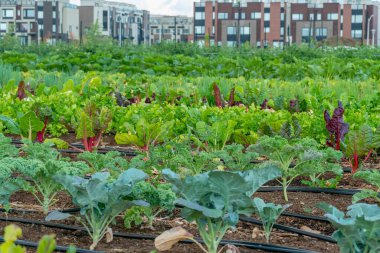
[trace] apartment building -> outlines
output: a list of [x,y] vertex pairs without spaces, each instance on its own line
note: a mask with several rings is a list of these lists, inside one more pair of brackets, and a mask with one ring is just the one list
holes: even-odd
[[145,44],[149,43],[149,25],[150,15],[148,11],[138,9],[135,5],[120,2],[116,2],[101,0],[81,0],[79,19],[83,34],[89,29],[91,25],[97,22],[99,26],[100,31],[104,36],[108,36],[118,40],[121,45],[128,41],[134,44]]
[[200,44],[208,43],[221,46],[239,46],[245,43],[258,47],[264,47],[270,45],[276,47],[280,47],[294,43],[300,44],[334,38],[347,38],[355,40],[359,43],[366,43],[375,45],[380,42],[377,30],[380,22],[378,8],[378,4],[370,2],[326,1],[305,1],[301,0],[295,1],[240,1],[224,0],[214,1],[202,0],[194,3],[194,40]]
[[151,15],[150,26],[150,43],[155,44],[160,43],[165,41],[176,42],[189,42],[193,40],[193,30],[194,26],[192,17],[180,16],[153,15]]
[[37,42],[44,41],[49,43],[53,43],[58,40],[63,40],[67,41],[71,39],[74,40],[79,38],[79,29],[78,25],[79,15],[79,9],[74,5],[70,4],[68,0],[45,1],[41,0],[0,0],[0,37],[9,32],[20,39],[21,44],[28,44],[32,42],[39,43]]

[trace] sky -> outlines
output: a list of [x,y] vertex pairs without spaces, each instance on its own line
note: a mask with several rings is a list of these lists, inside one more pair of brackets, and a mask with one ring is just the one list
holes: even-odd
[[193,6],[193,0],[128,0],[124,2],[135,4],[138,8],[145,9],[151,12],[151,14],[177,15],[183,15],[192,16]]
[[[152,14],[175,15],[181,15],[192,16],[193,4],[194,0],[114,0],[116,1],[129,3],[134,4],[140,9],[148,10]],[[79,4],[80,0],[71,0],[72,3]]]

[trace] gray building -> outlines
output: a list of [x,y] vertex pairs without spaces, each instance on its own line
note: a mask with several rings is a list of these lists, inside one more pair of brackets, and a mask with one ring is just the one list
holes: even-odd
[[79,21],[84,33],[89,29],[91,25],[97,22],[99,26],[100,31],[104,36],[108,36],[113,38],[121,43],[125,43],[125,41],[129,41],[135,44],[147,44],[149,41],[149,12],[147,11],[138,9],[135,5],[119,2],[115,2],[103,0],[81,0],[80,12],[79,17]]
[[79,39],[79,11],[77,6],[70,4],[68,0],[37,0],[0,0],[0,37],[5,35],[7,33],[11,33],[20,39],[21,44],[29,44],[33,42],[37,43],[41,41],[50,43],[54,43],[58,40],[75,40]]
[[194,25],[192,17],[180,16],[151,15],[150,26],[150,43],[153,44],[159,43],[164,41],[179,42],[189,42],[193,40],[193,29]]

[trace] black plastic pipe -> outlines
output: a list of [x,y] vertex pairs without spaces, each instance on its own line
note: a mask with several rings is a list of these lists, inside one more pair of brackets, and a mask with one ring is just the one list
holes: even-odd
[[[273,228],[277,228],[277,229],[293,233],[318,239],[321,240],[333,243],[336,243],[336,240],[329,236],[328,236],[321,234],[314,233],[299,229],[293,227],[276,224],[274,224]],[[262,222],[259,220],[249,217],[243,217],[239,219],[242,221],[247,222],[258,225],[262,225]]]
[[[361,189],[344,189],[324,188],[306,187],[292,186],[291,186],[287,188],[288,193],[289,192],[301,192],[322,193],[334,194],[345,195],[353,195],[361,191]],[[258,188],[258,192],[271,192],[282,191],[282,186],[266,186]],[[380,197],[380,192],[379,195]]]
[[[249,248],[252,249],[258,249],[266,251],[275,252],[301,253],[317,253],[312,251],[294,248],[268,244],[262,243],[258,243],[243,241],[222,240],[221,245],[231,244],[236,246]],[[14,222],[28,224],[40,225],[48,227],[67,230],[74,231],[82,231],[86,232],[86,229],[82,227],[63,225],[65,224],[60,224],[30,220],[18,218],[0,218],[0,221]],[[152,235],[136,234],[124,233],[118,232],[114,232],[112,236],[129,239],[155,240],[156,236]],[[190,240],[185,240],[180,243],[194,243]],[[204,241],[197,239],[201,244]]]
[[[33,242],[24,240],[16,240],[15,243],[17,245],[23,246],[31,248],[36,248],[38,247],[38,243]],[[84,249],[76,248],[76,252],[79,253],[104,253],[104,251],[98,251],[88,250]],[[63,246],[56,246],[54,251],[57,252],[65,252],[70,248]],[[0,237],[0,242],[4,242],[5,241],[3,237]]]
[[284,212],[280,215],[291,217],[302,219],[318,221],[323,222],[329,222],[327,218],[325,217],[309,215],[295,213],[289,212]]

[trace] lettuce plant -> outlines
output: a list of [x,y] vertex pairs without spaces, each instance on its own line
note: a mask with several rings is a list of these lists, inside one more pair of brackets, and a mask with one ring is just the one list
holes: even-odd
[[266,203],[260,198],[254,198],[253,203],[256,212],[259,216],[261,221],[262,221],[266,239],[269,244],[270,239],[270,235],[272,231],[274,225],[277,220],[280,216],[290,205],[276,205],[272,203]]
[[378,205],[374,205],[359,203],[349,206],[348,211],[346,215],[342,212],[333,206],[324,203],[319,205],[319,208],[323,209],[326,213],[325,215],[332,224],[336,230],[332,236],[338,243],[341,252],[354,253],[374,253],[379,252],[380,248],[380,208]]
[[164,170],[163,174],[166,180],[173,184],[173,189],[180,198],[176,200],[176,204],[183,206],[182,211],[182,216],[188,221],[197,223],[199,233],[205,244],[209,253],[216,253],[220,242],[228,229],[232,228],[238,223],[240,215],[251,215],[254,211],[251,197],[256,190],[266,182],[279,176],[280,174],[277,168],[269,166],[260,168],[239,173],[235,172],[214,171],[194,176],[189,176],[184,179],[170,170]]
[[277,181],[282,185],[284,198],[288,202],[287,188],[293,181],[297,177],[303,175],[309,176],[315,183],[326,171],[331,171],[337,174],[342,173],[339,165],[335,163],[341,156],[340,152],[331,150],[318,150],[318,143],[314,140],[306,138],[294,140],[288,140],[278,136],[272,137],[264,136],[259,139],[257,143],[249,147],[247,151],[252,151],[269,158],[269,162],[278,168],[281,172],[281,177]]
[[[106,172],[95,173],[90,179],[85,179],[81,177],[68,175],[56,176],[54,178],[57,182],[62,184],[72,197],[73,203],[81,209],[81,217],[75,217],[86,229],[93,242],[89,249],[94,250],[100,240],[108,233],[112,236],[112,231],[109,227],[114,220],[116,216],[130,207],[136,205],[147,205],[142,201],[135,201],[131,200],[132,196],[132,190],[135,184],[147,178],[145,173],[136,169],[129,169],[124,172],[115,180],[110,180],[110,174]],[[66,219],[72,215],[55,211],[50,213],[46,218],[48,220],[55,220]]]

